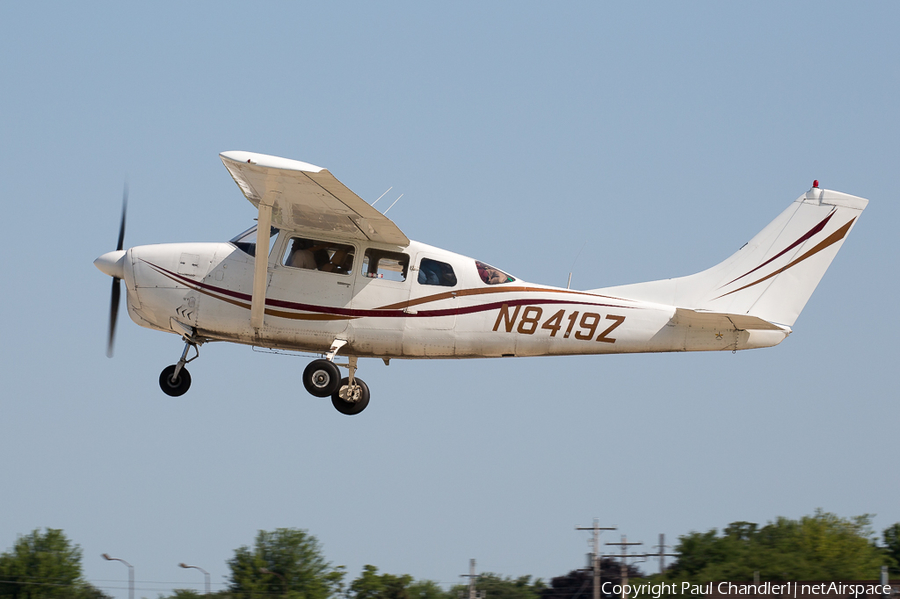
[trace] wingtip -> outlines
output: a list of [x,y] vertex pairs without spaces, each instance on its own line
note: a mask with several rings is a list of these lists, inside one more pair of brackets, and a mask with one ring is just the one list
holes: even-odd
[[252,165],[257,165],[263,167],[317,173],[324,171],[324,168],[308,163],[265,154],[261,154],[245,151],[226,151],[219,154],[221,158],[227,167],[229,163],[244,163]]

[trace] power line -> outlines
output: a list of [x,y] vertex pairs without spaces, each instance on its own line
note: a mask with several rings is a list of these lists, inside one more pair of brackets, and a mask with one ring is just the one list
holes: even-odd
[[[475,572],[476,565],[476,561],[474,558],[470,560],[469,574],[466,574],[460,576],[469,578],[468,589],[468,599],[485,599],[486,595],[485,591],[477,592],[475,586],[477,576]],[[464,599],[462,590],[459,593],[460,599]]]
[[591,561],[593,576],[593,599],[600,599],[601,575],[599,548],[599,536],[601,531],[608,530],[618,530],[614,527],[600,527],[598,524],[598,519],[594,518],[593,526],[589,528],[587,527],[576,527],[576,530],[590,530],[593,532],[592,539],[592,557]]
[[[627,547],[630,546],[642,545],[642,542],[628,542],[626,535],[622,535],[620,543],[606,543],[606,545],[621,546],[622,550],[621,555],[620,573],[622,592],[621,599],[628,599],[625,590],[628,584],[628,569],[626,560],[628,556],[627,553]],[[633,556],[636,557],[644,557],[642,556]]]

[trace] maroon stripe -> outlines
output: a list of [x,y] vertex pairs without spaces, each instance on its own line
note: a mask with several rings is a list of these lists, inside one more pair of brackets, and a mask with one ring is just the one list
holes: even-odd
[[[568,304],[601,307],[612,307],[620,309],[634,309],[634,306],[622,306],[617,304],[599,303],[561,299],[509,299],[480,305],[432,310],[423,310],[412,313],[399,309],[354,309],[314,305],[267,298],[265,306],[301,311],[343,316],[348,318],[369,317],[395,318],[400,317],[409,318],[436,317],[469,314],[497,309],[505,304],[512,306]],[[165,276],[208,294],[216,293],[252,303],[252,296],[189,279],[142,259],[147,264]]]
[[721,286],[720,289],[735,282],[740,279],[749,275],[770,263],[809,239],[818,233],[822,231],[828,222],[835,213],[837,209],[833,209],[825,218],[792,244],[765,262],[753,269]]

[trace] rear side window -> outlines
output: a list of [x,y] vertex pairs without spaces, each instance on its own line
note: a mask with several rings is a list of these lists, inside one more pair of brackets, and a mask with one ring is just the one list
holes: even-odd
[[480,277],[485,284],[491,285],[508,283],[515,281],[515,278],[500,270],[480,261],[475,261],[475,264]]
[[446,263],[424,257],[419,264],[419,270],[417,278],[418,283],[424,285],[432,285],[454,287],[457,283],[457,279],[452,266]]
[[363,276],[371,278],[378,278],[395,281],[402,282],[406,280],[409,266],[409,257],[407,254],[370,249],[365,252],[362,270]]

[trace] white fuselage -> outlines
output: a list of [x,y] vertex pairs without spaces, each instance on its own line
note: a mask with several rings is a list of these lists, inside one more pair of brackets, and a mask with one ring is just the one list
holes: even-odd
[[[284,232],[277,237],[269,254],[263,327],[253,328],[250,317],[255,258],[232,243],[192,243],[139,246],[127,250],[124,269],[129,316],[141,326],[181,334],[190,329],[200,339],[221,340],[266,347],[325,353],[336,339],[346,341],[340,354],[389,358],[456,358],[743,349],[775,345],[785,338],[790,330],[749,331],[716,324],[678,321],[675,306],[628,299],[602,290],[583,292],[517,281],[490,285],[483,281],[473,259],[413,241],[406,247],[343,240],[339,243],[353,246],[356,259],[348,274],[287,266],[283,257],[288,250],[289,236]],[[405,279],[374,278],[364,273],[362,255],[369,250],[407,254],[409,261]],[[423,258],[450,265],[456,278],[453,286],[424,285],[418,275]]]

